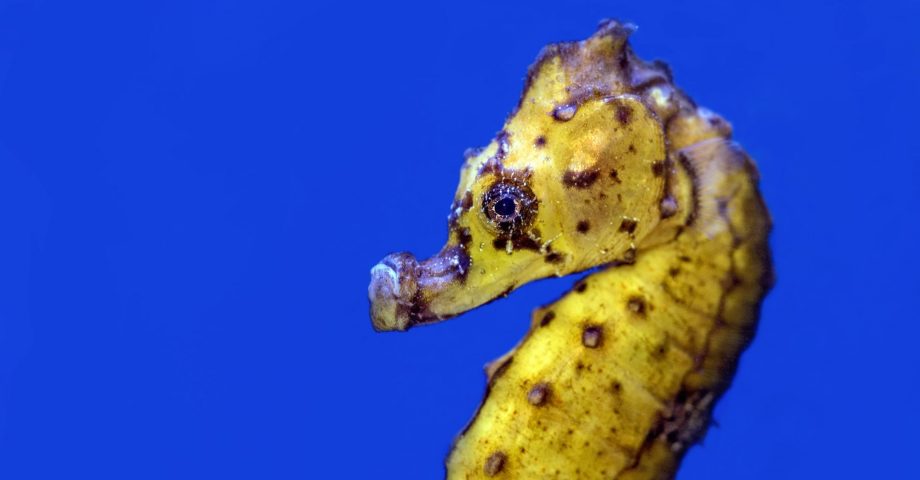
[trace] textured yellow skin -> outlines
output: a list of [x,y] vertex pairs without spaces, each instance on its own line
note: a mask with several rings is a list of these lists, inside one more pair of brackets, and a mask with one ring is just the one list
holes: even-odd
[[[517,347],[487,367],[489,389],[479,410],[455,443],[446,462],[448,478],[672,478],[686,449],[700,438],[708,426],[712,405],[732,379],[739,355],[753,334],[761,301],[773,280],[767,243],[770,219],[758,192],[756,167],[730,138],[731,128],[724,120],[697,106],[673,85],[665,66],[639,61],[625,43],[631,27],[608,21],[588,41],[549,46],[531,69],[522,100],[494,142],[466,158],[450,218],[450,239],[440,254],[420,264],[407,254],[392,255],[375,268],[370,293],[375,328],[404,329],[464,312],[536,279],[603,266],[556,302],[535,310],[530,331]],[[529,189],[535,199],[526,228],[512,234],[502,230],[489,213],[489,192],[501,183]]]
[[[500,452],[505,458],[499,478],[671,478],[683,452],[706,428],[711,404],[730,379],[739,353],[750,338],[769,271],[764,259],[767,219],[745,157],[720,139],[690,149],[710,175],[716,197],[702,206],[709,220],[701,230],[687,229],[675,240],[639,252],[634,264],[608,268],[583,279],[583,291],[572,290],[559,300],[534,312],[532,328],[523,342],[494,366],[487,398],[472,423],[457,441],[447,463],[449,478],[489,478],[484,468],[487,458]],[[528,394],[537,383],[549,386],[545,401],[537,407],[528,401]],[[589,349],[583,342],[586,327],[602,332],[597,346]],[[541,326],[549,311],[553,320]],[[719,203],[724,200],[726,206],[720,214]]]

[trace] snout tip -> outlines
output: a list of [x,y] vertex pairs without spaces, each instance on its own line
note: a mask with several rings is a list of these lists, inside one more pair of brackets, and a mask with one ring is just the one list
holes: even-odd
[[411,325],[411,312],[414,299],[418,291],[418,263],[414,256],[408,253],[396,253],[387,256],[370,270],[371,280],[368,290],[368,294],[370,302],[370,314],[373,328],[378,331],[400,331],[407,330]]

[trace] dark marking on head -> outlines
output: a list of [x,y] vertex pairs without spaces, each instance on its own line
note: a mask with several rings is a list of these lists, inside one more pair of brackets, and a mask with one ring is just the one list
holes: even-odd
[[624,232],[632,235],[635,231],[638,223],[636,219],[628,218],[624,218],[621,223],[619,229],[620,232]]
[[505,238],[495,238],[492,243],[495,249],[504,251],[507,247],[506,246],[509,240]]
[[629,124],[632,118],[633,111],[631,107],[627,105],[619,104],[616,107],[616,117],[619,122],[623,125]]
[[655,161],[651,166],[654,177],[660,177],[664,174],[666,166],[664,161]]
[[522,249],[539,251],[541,247],[539,232],[535,230],[533,233],[533,237],[526,234],[513,237],[512,240],[514,249]]
[[627,305],[627,309],[636,314],[640,315],[644,315],[646,310],[646,305],[645,300],[641,297],[637,296],[633,296],[628,299]]
[[448,268],[455,272],[455,278],[459,279],[461,283],[464,282],[470,270],[471,262],[471,258],[465,247],[450,247],[445,253],[444,257],[448,263],[449,267]]
[[459,206],[464,212],[470,209],[473,203],[472,191],[467,190],[460,201]]
[[631,153],[636,153],[636,149],[634,144],[631,143],[628,147],[628,151]]
[[456,226],[461,214],[469,210],[472,205],[472,194],[470,191],[466,191],[464,195],[460,199],[456,199],[452,202],[450,212],[448,216],[448,224],[450,228],[454,228]]
[[540,382],[532,387],[527,394],[527,399],[530,404],[536,406],[541,406],[545,404],[551,394],[551,390],[548,384],[544,382]]
[[680,275],[681,270],[680,268],[675,266],[676,267],[671,267],[668,272],[670,277],[676,277],[679,273]]
[[484,162],[480,168],[478,175],[482,176],[490,174],[501,176],[504,170],[504,167],[501,159],[497,155],[490,158]]
[[564,261],[564,255],[558,252],[548,252],[544,257],[544,261],[551,264],[560,263]]
[[612,392],[617,395],[621,393],[622,391],[622,386],[621,382],[615,380],[615,381],[612,382],[611,389]]
[[590,225],[589,221],[585,220],[580,220],[577,224],[576,228],[578,232],[582,234],[586,234],[590,229]]
[[587,287],[587,281],[583,280],[578,282],[577,282],[574,288],[574,291],[578,293],[582,293],[586,291]]
[[466,227],[462,227],[456,231],[457,235],[457,240],[459,245],[465,247],[472,241],[472,236],[470,232],[470,229]]
[[619,177],[618,172],[614,167],[610,171],[609,175],[611,179],[615,181],[617,184],[622,183]]
[[499,131],[495,138],[498,144],[498,149],[497,154],[503,159],[507,154],[510,136],[507,131],[503,129],[504,130]]
[[483,470],[485,474],[490,477],[495,476],[503,470],[507,459],[506,455],[502,451],[498,451],[491,454],[486,460],[484,464]]
[[577,112],[578,106],[575,104],[567,104],[561,105],[555,107],[552,112],[552,115],[555,120],[563,122],[567,122],[573,118]]
[[667,353],[668,349],[668,344],[663,342],[658,345],[655,349],[653,353],[654,358],[659,360],[665,357]]
[[584,328],[582,334],[582,344],[588,348],[596,348],[600,346],[603,340],[603,330],[601,326],[595,325],[589,325]]
[[554,311],[547,311],[543,316],[540,321],[540,327],[544,327],[550,324],[555,317],[555,315]]
[[584,189],[593,185],[598,178],[600,173],[596,167],[581,171],[575,171],[567,170],[563,175],[562,181],[565,186],[580,189]]
[[521,175],[521,172],[509,172],[504,168],[503,161],[507,155],[509,140],[509,134],[503,130],[496,135],[497,149],[495,154],[484,162],[478,173],[480,176],[488,174],[494,174],[500,176],[508,176]]
[[541,148],[545,146],[546,144],[546,138],[544,135],[540,135],[535,139],[534,144],[536,147]]

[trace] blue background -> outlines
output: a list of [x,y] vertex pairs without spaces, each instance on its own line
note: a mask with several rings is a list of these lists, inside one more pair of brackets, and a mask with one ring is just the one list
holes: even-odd
[[573,279],[541,281],[455,320],[404,334],[374,334],[369,325],[366,298],[369,268],[388,252],[406,249],[424,257],[437,251],[446,237],[446,219],[464,148],[487,144],[517,100],[526,68],[546,43],[587,37],[601,18],[615,16],[640,25],[633,44],[641,57],[668,59],[681,87],[735,124],[737,138],[760,163],[764,193],[775,219],[774,246],[778,283],[765,304],[758,336],[743,358],[736,382],[714,412],[719,425],[689,454],[678,478],[920,478],[918,394],[918,228],[920,35],[915,31],[920,9],[916,1],[833,1],[485,2],[436,3],[252,1],[2,1],[0,34],[0,478],[438,478],[449,442],[471,416],[483,391],[482,365],[509,349],[525,332],[531,307],[556,297]]

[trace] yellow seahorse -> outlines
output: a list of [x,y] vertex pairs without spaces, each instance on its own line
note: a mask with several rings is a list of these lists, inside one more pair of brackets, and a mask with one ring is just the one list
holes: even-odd
[[532,280],[598,268],[557,301],[534,311],[530,330],[518,346],[487,367],[487,395],[473,419],[456,440],[446,462],[447,478],[564,478],[607,479],[672,478],[685,451],[705,433],[714,402],[730,383],[740,354],[754,333],[761,301],[773,280],[767,240],[771,220],[758,191],[756,167],[737,144],[730,142],[731,126],[716,114],[698,106],[674,84],[666,64],[639,60],[626,43],[633,26],[606,20],[594,35],[582,42],[549,45],[530,68],[521,101],[488,147],[468,152],[449,218],[449,240],[440,253],[420,263],[408,252],[389,255],[372,269],[369,293],[373,326],[379,330],[401,330],[451,317],[493,300]]

